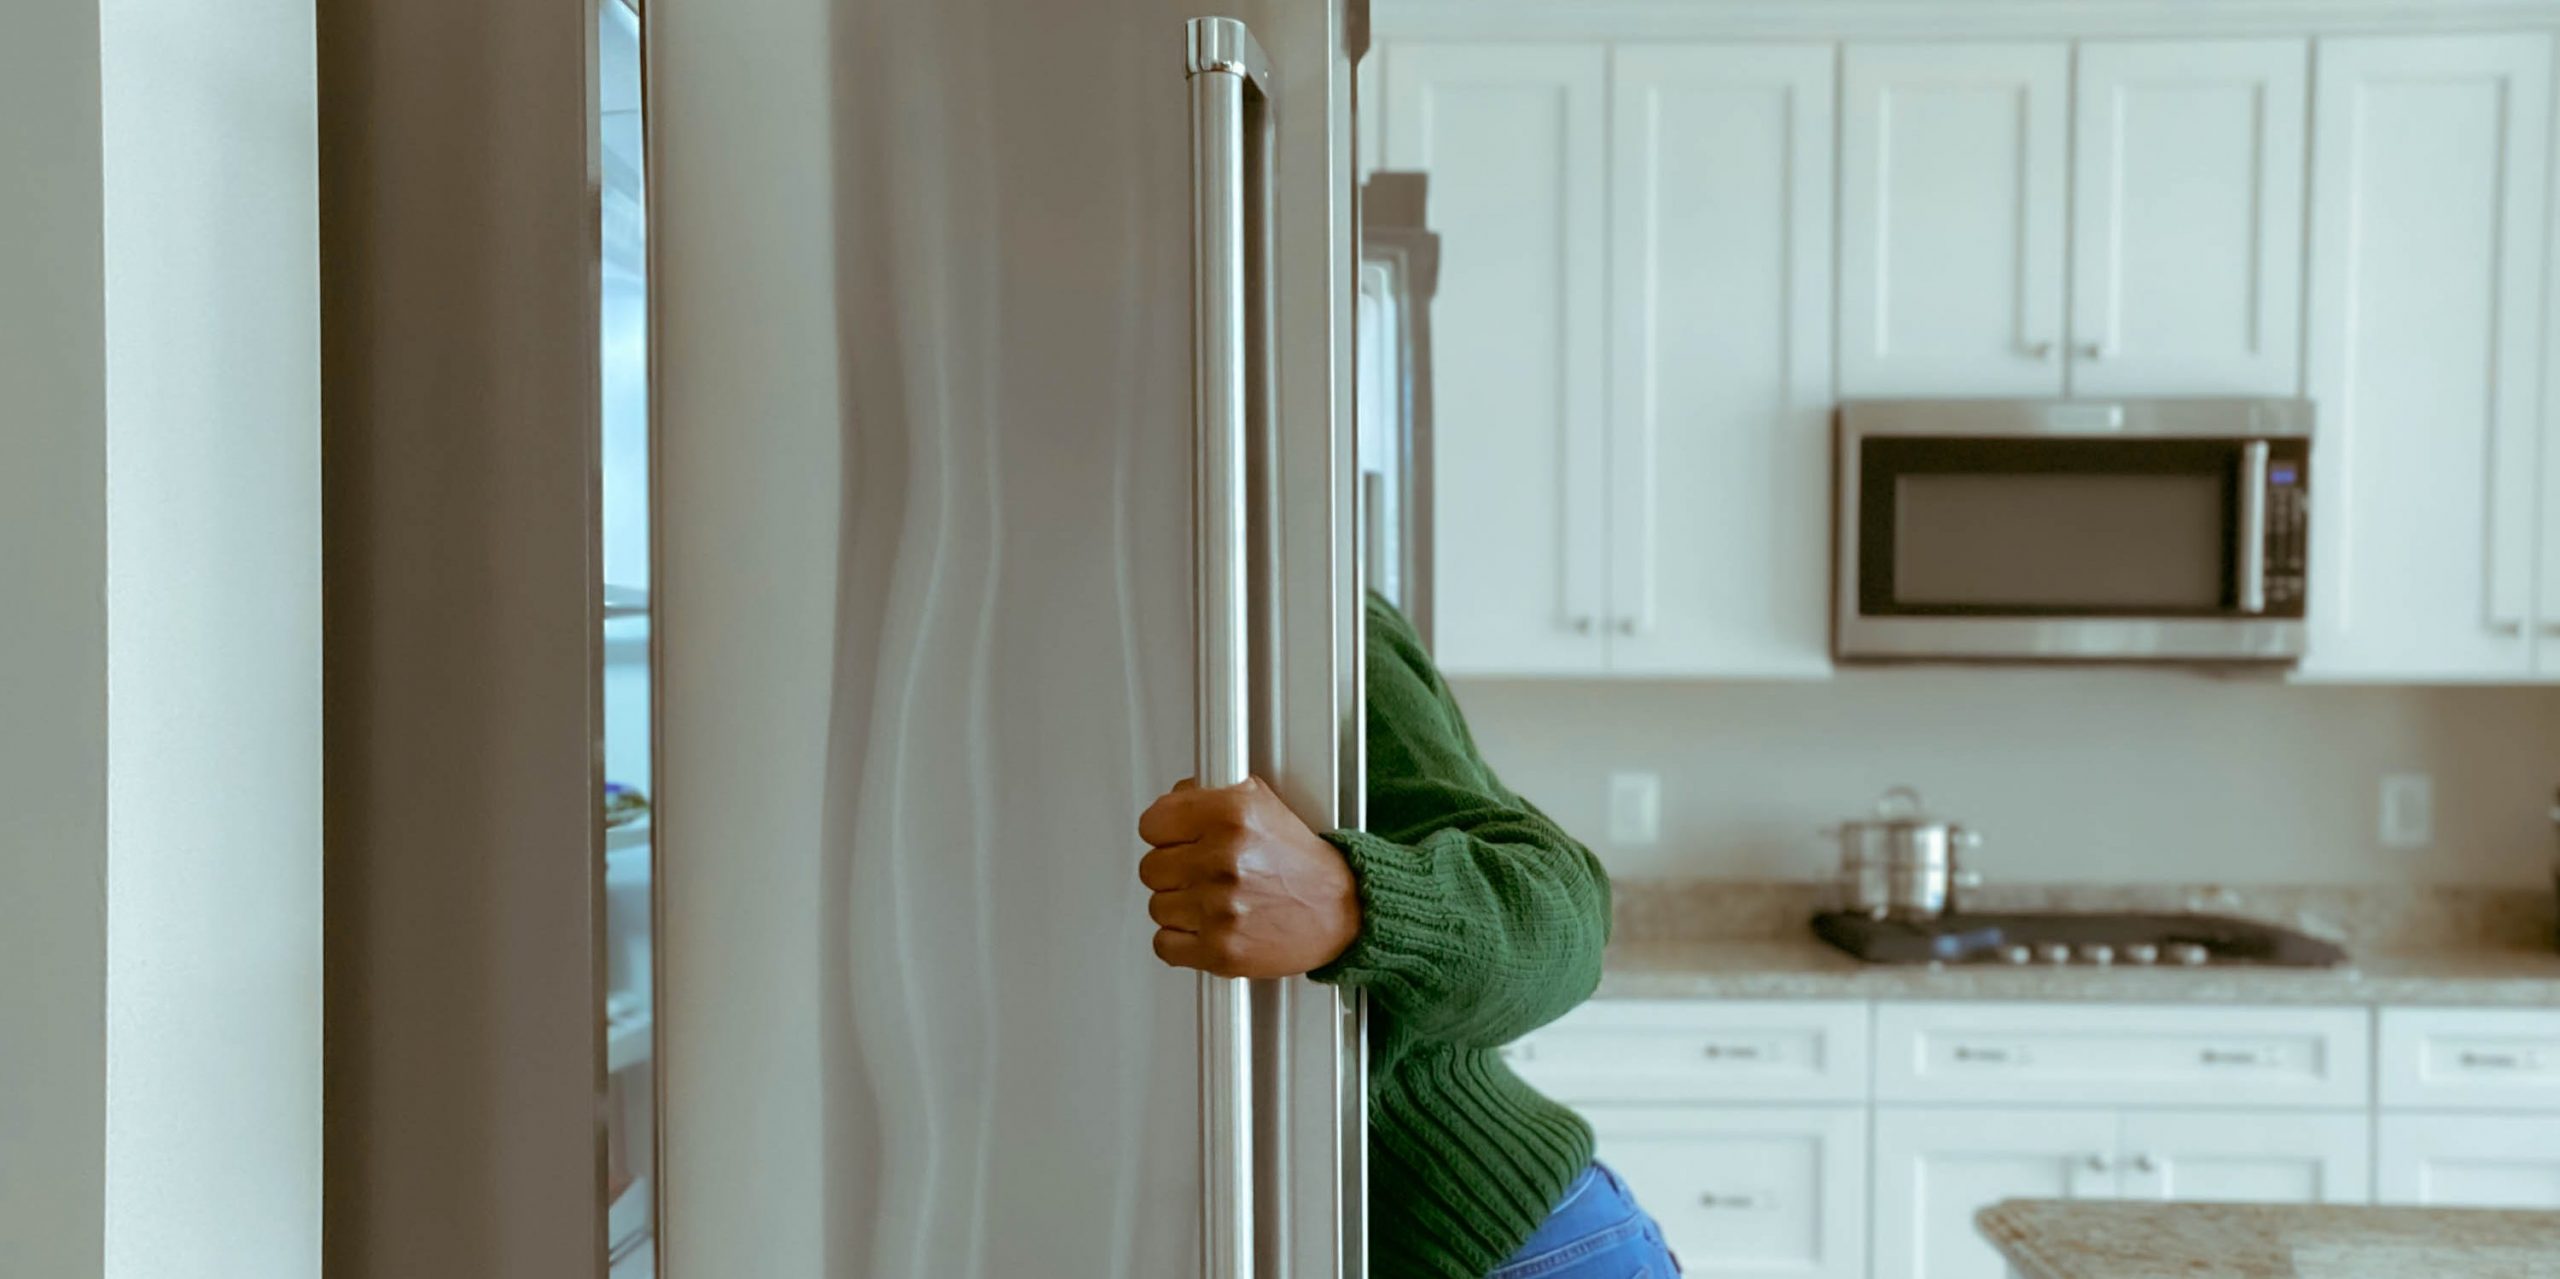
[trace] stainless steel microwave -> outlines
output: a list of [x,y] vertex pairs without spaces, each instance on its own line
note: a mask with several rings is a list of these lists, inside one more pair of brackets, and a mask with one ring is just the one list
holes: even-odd
[[2288,663],[2304,655],[2308,582],[2312,406],[2294,399],[2166,399],[2111,401],[1995,400],[1851,401],[1837,415],[1834,652],[1842,660],[2104,661]]

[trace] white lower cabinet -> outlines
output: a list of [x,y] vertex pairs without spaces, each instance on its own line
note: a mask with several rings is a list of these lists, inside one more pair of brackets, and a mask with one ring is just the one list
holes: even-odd
[[2006,1198],[2104,1198],[2117,1193],[2112,1163],[2118,1124],[2115,1113],[2101,1110],[2012,1110],[1891,1107],[1877,1110],[1874,1123],[1873,1235],[1876,1279],[2001,1279],[2008,1271],[2003,1259],[1975,1230],[1974,1215],[1982,1208]]
[[1638,1107],[1594,1106],[1584,1109],[1597,1137],[1600,1157],[1620,1173],[1645,1208],[1657,1219],[1688,1274],[1753,1279],[1859,1279],[1866,1274],[1866,1152],[1868,1113],[1864,1107]]
[[1523,1078],[1587,1116],[1601,1152],[1661,1224],[1690,1274],[1749,1279],[2003,1279],[2007,1266],[1975,1229],[1979,1210],[2007,1198],[2092,1198],[2281,1203],[2381,1203],[2560,1209],[2560,1010],[1887,1001],[1730,1001],[1600,1000],[1510,1046],[1505,1056]]
[[2287,1112],[2137,1111],[2124,1113],[2119,1141],[2120,1197],[2188,1201],[2284,1203],[2360,1203],[2371,1198],[2372,1128],[2365,1114],[2308,1114]]
[[1874,1154],[1874,1234],[1877,1279],[2001,1279],[2007,1266],[1975,1230],[1975,1214],[2000,1200],[2012,1198],[2123,1198],[2245,1202],[2362,1202],[2369,1196],[2370,1127],[2362,1113],[2314,1114],[2290,1111],[2149,1111],[1884,1107],[1876,1112]]
[[2378,1125],[2379,1200],[2388,1204],[2560,1210],[2560,1114],[2489,1114],[2385,1113]]

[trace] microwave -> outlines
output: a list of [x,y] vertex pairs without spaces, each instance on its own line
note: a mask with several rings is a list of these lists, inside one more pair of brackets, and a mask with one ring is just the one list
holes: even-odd
[[2292,663],[2304,655],[2313,406],[2299,399],[2160,399],[2156,400],[1878,400],[1845,402],[1837,417],[1834,656],[1845,661],[1986,661]]

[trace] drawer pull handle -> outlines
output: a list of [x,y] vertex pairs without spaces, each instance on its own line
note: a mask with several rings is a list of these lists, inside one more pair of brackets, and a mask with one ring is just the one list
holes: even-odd
[[1767,1055],[1759,1045],[1710,1044],[1703,1047],[1703,1056],[1710,1060],[1762,1061]]
[[2475,1050],[2463,1050],[2457,1057],[2459,1065],[2466,1069],[2495,1070],[2516,1070],[2525,1067],[2525,1060],[2518,1053]]
[[1755,1210],[1767,1207],[1772,1196],[1766,1192],[1720,1194],[1710,1190],[1700,1196],[1700,1205],[1706,1209],[1744,1211]]
[[1960,1063],[1999,1064],[2010,1064],[2020,1059],[2020,1055],[2005,1047],[1983,1047],[1964,1045],[1956,1045],[1952,1053],[1953,1059]]
[[2207,1066],[2260,1066],[2269,1064],[2269,1054],[2259,1050],[2204,1048],[2199,1053],[2200,1064]]

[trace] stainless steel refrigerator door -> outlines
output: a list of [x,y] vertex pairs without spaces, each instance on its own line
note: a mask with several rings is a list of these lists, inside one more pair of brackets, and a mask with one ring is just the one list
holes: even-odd
[[[666,1079],[664,1273],[670,1276],[1084,1275],[1190,1279],[1206,1258],[1196,979],[1156,963],[1136,867],[1136,813],[1195,765],[1190,114],[1182,61],[1189,4],[1136,0],[1065,6],[1033,0],[739,0],[718,6],[650,6],[660,462],[663,930],[658,949]],[[1252,763],[1315,826],[1356,813],[1357,626],[1347,439],[1351,268],[1348,57],[1342,4],[1259,0],[1235,7],[1271,59],[1270,422],[1246,500],[1264,606],[1250,616]],[[1233,1222],[1255,1279],[1357,1274],[1360,1066],[1342,1000],[1294,980],[1252,990],[1251,1218]]]

